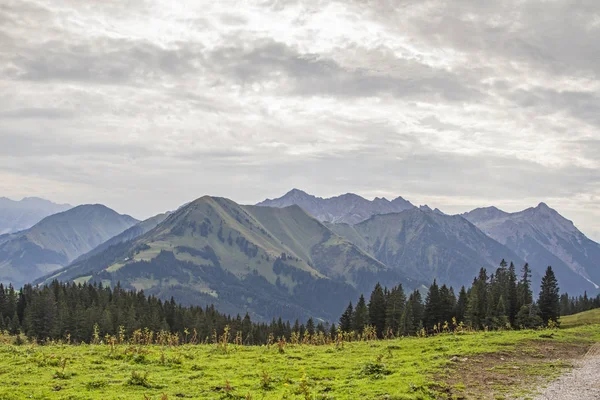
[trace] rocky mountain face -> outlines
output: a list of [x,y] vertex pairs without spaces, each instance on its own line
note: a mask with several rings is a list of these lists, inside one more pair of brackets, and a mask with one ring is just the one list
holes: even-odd
[[534,270],[541,271],[551,264],[557,275],[562,291],[566,290],[572,293],[580,293],[586,290],[593,292],[598,291],[600,283],[600,244],[589,239],[568,220],[544,203],[540,203],[537,207],[514,213],[507,213],[494,207],[476,209],[463,215],[467,219],[492,238],[511,249],[522,258],[528,261]]
[[400,213],[380,215],[376,215],[367,220],[353,226],[346,224],[328,224],[332,230],[351,241],[389,267],[423,282],[432,282],[435,278],[440,282],[450,284],[456,288],[468,284],[482,267],[486,267],[491,271],[495,270],[502,259],[513,262],[517,265],[521,265],[525,262],[511,250],[487,236],[478,228],[460,216],[450,216],[425,208],[414,208]]
[[65,211],[73,207],[67,204],[56,204],[45,199],[30,197],[17,201],[2,197],[0,200],[0,235],[21,231],[31,227],[46,217],[50,215]]
[[278,315],[289,319],[313,317],[336,319],[340,310],[360,292],[370,290],[377,281],[403,282],[409,287],[418,286],[399,272],[389,268],[353,244],[333,232],[298,206],[281,208],[250,206],[241,206],[228,199],[206,196],[188,204],[173,213],[152,229],[131,241],[118,243],[101,252],[81,260],[44,279],[47,283],[53,279],[98,282],[114,285],[119,281],[123,287],[140,289],[163,298],[175,297],[180,301],[191,304],[213,303],[225,312],[240,313],[247,311],[255,317],[263,320]]
[[322,198],[311,195],[297,189],[293,189],[282,197],[275,199],[268,199],[256,205],[260,206],[275,207],[279,208],[294,205],[299,206],[311,215],[323,222],[329,222],[355,224],[364,221],[374,215],[400,212],[414,207],[410,202],[399,197],[391,201],[384,198],[376,198],[371,201],[355,194],[350,193],[330,198]]
[[9,283],[18,286],[31,281],[47,273],[58,269],[68,264],[81,255],[88,252],[112,237],[135,225],[138,221],[128,215],[121,215],[103,205],[82,205],[45,218],[29,229],[14,234],[4,235],[0,241],[0,282]]

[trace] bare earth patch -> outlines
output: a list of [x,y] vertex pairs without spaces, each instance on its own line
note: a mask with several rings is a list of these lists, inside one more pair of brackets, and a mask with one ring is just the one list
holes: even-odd
[[449,399],[504,399],[519,398],[532,399],[535,395],[537,388],[558,377],[573,366],[575,362],[586,354],[590,346],[582,343],[575,343],[555,342],[551,340],[538,341],[536,340],[520,346],[516,349],[508,349],[504,351],[479,355],[472,357],[462,357],[458,355],[452,358],[453,363],[437,378]]

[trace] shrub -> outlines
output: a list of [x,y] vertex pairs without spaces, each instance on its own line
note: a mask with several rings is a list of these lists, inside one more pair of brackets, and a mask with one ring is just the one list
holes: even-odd
[[148,388],[152,387],[151,386],[148,376],[148,372],[142,372],[132,371],[131,376],[128,381],[127,384],[133,386],[140,386]]

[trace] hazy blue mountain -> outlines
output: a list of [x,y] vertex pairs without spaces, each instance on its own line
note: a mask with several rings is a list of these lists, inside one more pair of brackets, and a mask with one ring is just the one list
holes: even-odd
[[600,244],[589,239],[568,220],[544,203],[540,203],[537,207],[514,213],[508,213],[493,207],[479,208],[463,215],[467,219],[477,226],[484,232],[491,237],[510,248],[523,258],[527,260],[533,269],[541,272],[550,264],[555,271],[562,290],[567,290],[571,293],[581,293],[585,290],[593,292],[598,290],[600,283]]
[[29,229],[8,236],[0,243],[0,282],[12,282],[16,287],[29,282],[45,274],[63,267],[81,255],[88,252],[112,237],[122,232],[138,222],[132,217],[125,215],[121,215],[103,205],[82,205],[45,218]]
[[427,208],[414,208],[399,213],[376,215],[367,220],[352,226],[348,224],[327,224],[332,230],[354,243],[386,265],[420,281],[431,282],[436,278],[439,282],[451,284],[456,288],[470,283],[481,267],[485,267],[492,271],[497,268],[501,260],[513,261],[519,268],[525,262],[510,249],[487,236],[479,229],[461,216],[451,216],[439,213]]
[[297,189],[293,189],[282,197],[275,199],[269,199],[257,204],[258,206],[279,207],[279,208],[293,205],[297,205],[322,222],[329,222],[355,224],[365,220],[374,215],[400,212],[415,207],[410,202],[399,197],[391,201],[384,198],[376,198],[373,200],[368,200],[355,194],[350,193],[330,198],[322,198],[311,195]]
[[19,201],[15,201],[4,197],[0,197],[0,235],[16,232],[30,228],[44,218],[50,215],[65,211],[73,207],[67,204],[57,204],[41,198],[29,197],[23,199]]
[[418,286],[401,273],[390,269],[356,246],[333,232],[298,206],[281,208],[250,206],[241,206],[228,199],[205,196],[177,210],[148,232],[130,241],[118,243],[44,278],[47,283],[53,279],[102,282],[110,286],[120,282],[123,287],[140,289],[163,298],[175,297],[179,301],[192,304],[213,303],[226,312],[241,313],[247,311],[257,318],[268,319],[278,315],[287,318],[306,318],[310,316],[334,319],[342,308],[360,292],[370,290],[377,281],[393,283],[404,282],[408,288]]

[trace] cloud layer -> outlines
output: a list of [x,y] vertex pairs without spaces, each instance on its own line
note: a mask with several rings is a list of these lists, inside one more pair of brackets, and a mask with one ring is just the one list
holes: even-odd
[[492,3],[469,0],[380,0],[310,1],[290,0],[220,1],[108,1],[83,3],[73,0],[7,0],[0,5],[0,194],[12,197],[36,195],[72,203],[101,202],[138,217],[151,215],[208,193],[226,196],[241,202],[255,202],[297,187],[325,196],[353,191],[368,197],[401,195],[417,203],[428,203],[450,213],[490,204],[514,211],[546,200],[593,238],[600,240],[600,4],[596,0],[506,1]]

